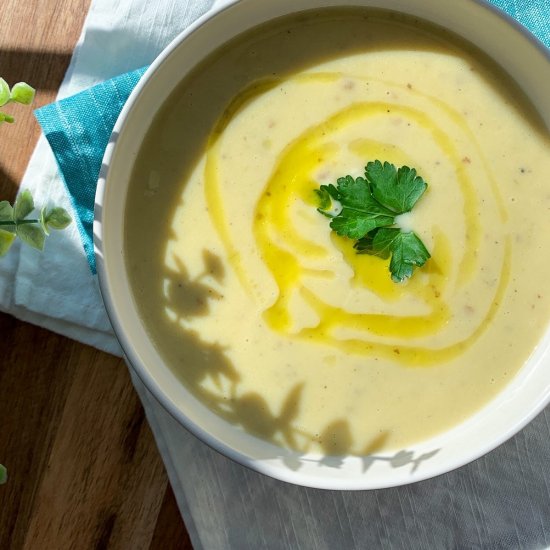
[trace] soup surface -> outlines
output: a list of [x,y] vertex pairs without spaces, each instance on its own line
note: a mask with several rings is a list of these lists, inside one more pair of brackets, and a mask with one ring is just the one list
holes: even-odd
[[[247,33],[216,53],[184,80],[155,119],[135,166],[126,211],[126,260],[135,299],[145,324],[162,355],[181,381],[201,400],[232,423],[284,447],[333,454],[361,454],[404,447],[453,426],[474,413],[502,389],[529,357],[547,324],[550,300],[546,285],[550,272],[550,254],[544,254],[550,205],[548,134],[514,84],[480,53],[451,36],[424,23],[382,12],[352,11],[316,11],[287,18]],[[388,260],[355,253],[352,240],[337,236],[317,209],[315,189],[345,175],[360,176],[367,162],[377,160],[414,167],[428,183],[428,190],[402,222],[420,236],[432,258],[409,279],[399,285],[390,279]]]

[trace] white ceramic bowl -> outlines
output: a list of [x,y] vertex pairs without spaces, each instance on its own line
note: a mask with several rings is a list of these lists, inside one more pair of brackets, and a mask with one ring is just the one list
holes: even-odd
[[229,457],[260,472],[285,481],[312,487],[332,489],[373,489],[407,484],[450,471],[483,455],[508,439],[536,416],[550,400],[550,333],[547,332],[529,361],[502,393],[467,421],[438,436],[392,454],[381,454],[369,457],[324,457],[287,451],[245,433],[213,413],[180,383],[153,346],[141,321],[129,288],[124,259],[123,221],[126,197],[133,164],[149,126],[158,109],[180,81],[203,58],[229,39],[254,26],[275,17],[315,7],[344,6],[355,5],[390,9],[417,16],[447,28],[478,46],[501,65],[519,83],[545,122],[550,128],[550,59],[547,51],[516,23],[485,3],[475,0],[242,0],[222,3],[175,39],[150,67],[131,96],[119,118],[104,159],[105,168],[98,184],[94,227],[95,247],[101,288],[108,313],[130,365],[161,404],[183,425],[205,442]]

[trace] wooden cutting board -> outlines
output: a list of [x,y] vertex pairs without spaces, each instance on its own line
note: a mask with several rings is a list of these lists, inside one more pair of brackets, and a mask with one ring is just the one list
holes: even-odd
[[[8,484],[0,486],[0,548],[12,550],[147,549],[191,549],[191,544],[178,510],[160,457],[125,365],[121,360],[47,331],[19,321],[8,315],[0,314],[0,460],[9,469]],[[0,74],[11,84],[24,80],[38,89],[35,108],[53,101],[68,65],[91,0],[3,0],[0,10]],[[30,109],[15,105],[9,111],[17,117],[17,124],[0,126],[0,200],[14,198],[40,131]]]

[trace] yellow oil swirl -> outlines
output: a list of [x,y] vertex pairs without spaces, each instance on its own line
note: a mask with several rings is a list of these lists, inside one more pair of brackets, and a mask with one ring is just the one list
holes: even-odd
[[204,173],[205,185],[204,185],[206,201],[208,205],[210,217],[219,236],[227,252],[229,260],[242,284],[250,293],[252,286],[241,260],[240,254],[231,237],[221,195],[218,164],[219,154],[219,141],[227,126],[236,114],[241,110],[251,101],[262,94],[267,92],[280,83],[280,79],[266,79],[254,83],[238,94],[228,106],[214,128],[207,145],[207,152]]
[[[297,204],[313,205],[313,190],[319,186],[314,173],[339,155],[342,145],[336,138],[348,126],[359,123],[364,124],[391,111],[430,135],[452,167],[461,193],[466,243],[459,262],[457,281],[462,284],[475,274],[481,237],[479,201],[474,184],[451,137],[437,125],[429,115],[419,109],[393,102],[372,101],[352,103],[296,137],[279,155],[276,165],[257,202],[252,227],[258,250],[277,287],[277,298],[262,314],[268,327],[289,337],[331,346],[347,353],[385,357],[407,365],[427,365],[446,361],[462,353],[484,332],[497,311],[508,283],[511,262],[510,241],[506,241],[500,278],[492,301],[483,319],[471,334],[458,342],[439,348],[424,347],[410,341],[438,333],[448,324],[453,314],[445,298],[450,276],[449,268],[452,264],[451,244],[439,227],[432,227],[432,258],[423,269],[424,277],[414,277],[405,285],[395,285],[388,275],[388,263],[375,257],[356,254],[349,240],[333,235],[332,244],[352,271],[350,286],[365,289],[385,302],[395,302],[407,295],[413,295],[423,305],[421,314],[405,316],[391,314],[348,311],[345,307],[330,304],[307,286],[307,278],[334,277],[330,268],[323,269],[307,267],[331,253],[316,241],[305,238],[293,222],[292,207]],[[251,286],[238,249],[231,238],[223,206],[218,162],[220,139],[232,118],[252,101],[283,82],[268,79],[246,89],[231,103],[212,134],[205,164],[205,193],[211,218],[225,248],[230,262],[243,285],[250,290]],[[369,139],[360,139],[344,145],[361,159],[382,158],[396,164],[416,165],[403,150],[391,144]],[[292,317],[291,302],[297,295],[318,318],[315,326],[300,327]],[[424,95],[437,107],[445,111],[481,153],[481,149],[458,113],[438,99]],[[332,82],[342,78],[341,73],[313,73],[292,78],[295,83],[306,83],[312,80]],[[491,176],[487,173],[502,219],[506,214]],[[346,330],[355,336],[341,336]]]

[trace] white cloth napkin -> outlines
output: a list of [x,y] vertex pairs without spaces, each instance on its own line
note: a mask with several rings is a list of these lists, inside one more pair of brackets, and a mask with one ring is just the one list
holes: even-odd
[[[350,492],[312,490],[288,485],[252,472],[218,454],[189,434],[160,406],[134,375],[133,378],[166,466],[181,511],[196,549],[335,549],[395,548],[400,549],[533,549],[550,548],[550,412],[548,408],[512,440],[476,462],[444,476],[398,489],[354,493]],[[17,246],[0,263],[0,310],[115,354],[121,354],[105,313],[95,277],[91,275],[75,226],[67,231],[55,233],[47,240],[47,254]],[[60,99],[118,74],[147,65],[178,32],[211,7],[215,0],[93,0],[80,40],[59,93]],[[38,204],[48,199],[72,209],[47,142],[41,137],[21,185],[32,190]]]

